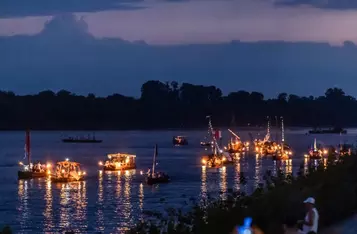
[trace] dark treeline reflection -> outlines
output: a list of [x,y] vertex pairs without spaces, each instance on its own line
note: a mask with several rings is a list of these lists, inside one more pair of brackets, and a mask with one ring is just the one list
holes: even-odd
[[215,126],[229,126],[233,123],[240,126],[254,126],[266,124],[266,116],[284,116],[287,124],[291,126],[337,126],[342,127],[356,125],[357,115],[357,103],[356,99],[345,94],[342,89],[334,88],[328,89],[323,97],[301,97],[291,94],[281,93],[276,98],[265,99],[263,93],[241,91],[233,92],[224,97],[221,90],[214,86],[206,86],[184,83],[180,85],[176,82],[148,81],[141,86],[141,97],[137,99],[116,94],[105,97],[97,97],[93,94],[82,96],[63,90],[56,93],[52,91],[44,91],[34,95],[19,96],[11,92],[0,92],[0,129],[22,129],[26,128],[39,129],[81,129],[85,130],[106,129],[142,129],[165,128],[189,128],[206,127],[205,115],[213,115]]

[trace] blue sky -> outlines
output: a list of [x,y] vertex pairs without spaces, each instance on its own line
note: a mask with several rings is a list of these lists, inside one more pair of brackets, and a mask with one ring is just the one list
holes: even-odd
[[268,97],[274,96],[281,92],[295,93],[301,95],[321,95],[327,87],[337,86],[345,89],[353,95],[357,95],[352,86],[357,85],[355,64],[357,53],[356,47],[351,43],[343,46],[345,41],[357,42],[357,19],[356,4],[346,0],[327,1],[301,0],[280,1],[262,0],[166,0],[125,1],[107,0],[100,1],[88,0],[37,0],[29,4],[24,0],[5,0],[0,2],[0,50],[5,52],[0,55],[0,88],[22,93],[32,93],[47,89],[59,90],[63,88],[84,94],[89,92],[101,95],[106,95],[117,92],[127,95],[138,96],[140,91],[140,85],[148,79],[171,80],[200,84],[215,85],[222,89],[224,93],[244,89],[263,92]]

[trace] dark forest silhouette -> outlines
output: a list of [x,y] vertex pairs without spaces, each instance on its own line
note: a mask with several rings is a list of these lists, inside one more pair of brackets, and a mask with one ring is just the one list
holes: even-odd
[[12,92],[0,91],[0,128],[12,130],[28,128],[42,130],[93,130],[144,129],[185,128],[199,128],[207,126],[206,115],[212,115],[215,126],[230,126],[233,118],[237,126],[264,126],[266,122],[266,116],[283,116],[288,126],[309,126],[313,127],[324,126],[357,126],[357,102],[355,98],[347,95],[341,89],[331,88],[326,91],[325,96],[315,97],[300,97],[296,95],[283,93],[272,99],[264,99],[263,93],[242,91],[232,92],[227,96],[223,96],[221,90],[214,86],[206,86],[184,83],[180,85],[176,82],[148,81],[141,86],[141,97],[137,99],[116,94],[105,97],[97,97],[93,94],[82,96],[76,95],[66,90],[62,90],[56,93],[52,91],[43,91],[35,95],[19,96]]

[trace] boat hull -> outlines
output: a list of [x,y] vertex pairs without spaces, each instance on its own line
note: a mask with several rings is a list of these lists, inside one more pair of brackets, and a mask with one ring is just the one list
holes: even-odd
[[169,177],[165,177],[157,178],[147,177],[146,179],[146,183],[149,185],[164,183],[168,183],[170,182],[170,178]]
[[18,171],[18,179],[25,179],[40,178],[47,177],[47,173],[45,172],[40,172],[24,171]]
[[101,140],[76,140],[66,139],[62,139],[62,142],[65,143],[100,143],[103,141]]
[[136,169],[136,164],[135,166],[131,166],[125,167],[119,168],[121,169],[110,167],[103,167],[103,170],[106,171],[119,171],[128,170],[132,170]]
[[51,177],[51,181],[55,183],[65,183],[72,182],[83,181],[84,179],[83,177],[79,179],[71,178],[61,178]]

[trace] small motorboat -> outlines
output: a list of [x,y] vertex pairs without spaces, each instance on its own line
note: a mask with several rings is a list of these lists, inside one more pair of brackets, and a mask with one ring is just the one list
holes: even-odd
[[146,183],[149,185],[157,184],[162,183],[169,183],[170,181],[170,177],[165,173],[161,172],[157,172],[155,171],[157,162],[156,163],[156,159],[158,154],[158,147],[156,143],[153,159],[153,164],[152,169],[147,172]]
[[36,164],[31,163],[30,139],[30,131],[28,130],[26,131],[25,146],[25,159],[26,157],[28,162],[27,165],[22,162],[18,162],[21,168],[22,169],[18,171],[18,179],[25,179],[40,178],[49,176],[51,172],[50,170],[51,168],[51,164],[47,163],[40,163],[39,160]]
[[107,171],[111,171],[126,170],[136,169],[136,163],[135,161],[136,155],[127,154],[123,153],[118,153],[116,154],[108,154],[108,161],[107,159],[104,163],[101,161],[99,162],[99,166],[101,166],[103,170]]
[[173,145],[188,145],[188,141],[186,137],[184,136],[174,136],[172,142],[173,140]]
[[53,175],[51,175],[51,181],[53,182],[64,183],[71,182],[80,181],[84,180],[84,176],[86,175],[86,172],[82,171],[80,167],[80,164],[76,162],[70,162],[68,158],[64,161],[58,162],[56,164],[56,168]]
[[95,135],[93,134],[92,138],[89,133],[87,137],[70,137],[64,138],[63,137],[62,142],[67,143],[101,143],[102,141],[103,140],[96,139]]
[[214,144],[211,142],[202,142],[204,141],[200,142],[200,145],[203,147],[210,147]]

